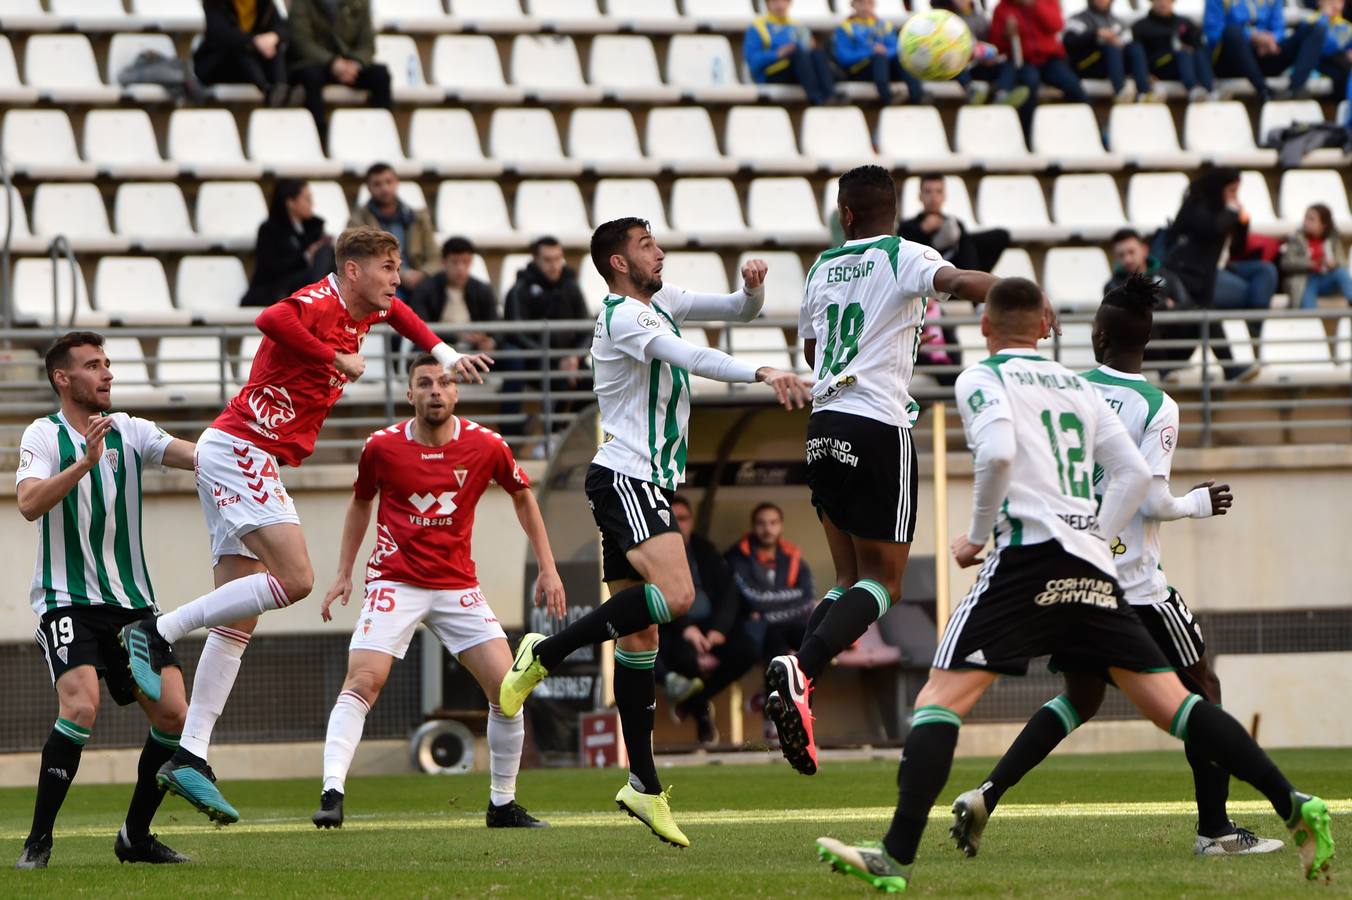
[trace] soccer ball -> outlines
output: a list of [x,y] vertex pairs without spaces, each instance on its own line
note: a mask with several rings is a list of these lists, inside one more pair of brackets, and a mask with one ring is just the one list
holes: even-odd
[[962,19],[949,11],[933,9],[911,17],[903,27],[898,44],[901,65],[921,80],[937,81],[952,79],[962,72],[972,58],[974,41],[970,30]]

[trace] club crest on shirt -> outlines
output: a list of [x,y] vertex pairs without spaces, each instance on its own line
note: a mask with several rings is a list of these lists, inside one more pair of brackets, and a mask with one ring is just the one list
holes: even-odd
[[458,483],[460,487],[464,486],[469,470],[465,467],[456,467],[453,471]]
[[67,646],[63,645],[57,647],[56,654],[63,664],[67,664],[68,660],[69,650]]
[[658,510],[657,514],[665,526],[670,526],[670,513],[666,510]]
[[372,619],[367,618],[363,621],[362,628],[362,636],[365,637],[367,636],[373,624]]
[[104,457],[108,462],[111,469],[115,472],[119,469],[120,458],[120,454],[118,450],[114,448],[106,448],[104,451]]

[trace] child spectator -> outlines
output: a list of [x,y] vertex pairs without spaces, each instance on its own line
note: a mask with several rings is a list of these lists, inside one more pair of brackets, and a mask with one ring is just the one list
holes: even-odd
[[[1117,102],[1127,102],[1136,98],[1145,99],[1155,97],[1151,90],[1146,59],[1143,48],[1132,40],[1132,33],[1125,23],[1113,16],[1110,10],[1112,0],[1090,0],[1089,5],[1066,23],[1063,41],[1071,62],[1080,77],[1109,78]],[[1133,86],[1126,83],[1128,69],[1133,79]]]
[[1208,44],[1212,50],[1216,74],[1225,77],[1243,77],[1250,81],[1262,102],[1273,98],[1273,93],[1265,79],[1290,70],[1289,87],[1283,97],[1304,96],[1306,83],[1319,60],[1327,33],[1327,25],[1320,18],[1302,23],[1288,34],[1285,29],[1283,0],[1248,0],[1244,3],[1225,0],[1206,0],[1203,26]]
[[1188,92],[1192,101],[1207,99],[1214,92],[1214,81],[1209,52],[1205,44],[1200,26],[1195,22],[1173,12],[1174,0],[1152,0],[1148,13],[1134,24],[1132,31],[1135,43],[1142,48],[1151,74],[1158,79],[1179,81]]
[[892,102],[892,81],[901,81],[906,85],[909,103],[920,103],[925,98],[921,82],[900,64],[897,45],[898,27],[892,23],[878,19],[875,14],[875,0],[851,0],[852,13],[834,32],[832,50],[835,61],[845,74],[845,81],[873,81],[877,87],[880,102],[886,105]]
[[1327,33],[1317,69],[1333,82],[1333,98],[1352,96],[1349,92],[1349,73],[1352,69],[1352,24],[1343,15],[1343,5],[1341,0],[1320,0],[1319,6],[1320,18],[1326,25]]
[[973,0],[932,0],[932,8],[950,11],[962,18],[971,32],[975,41],[972,62],[956,79],[968,91],[968,102],[979,105],[990,99],[997,103],[1020,107],[1027,101],[1030,92],[1027,86],[1015,84],[1015,69],[1013,63],[990,42],[990,21],[986,15],[974,7]]
[[1331,211],[1326,204],[1313,204],[1306,210],[1301,228],[1287,241],[1281,261],[1283,272],[1298,277],[1292,278],[1291,291],[1293,298],[1299,290],[1301,309],[1314,309],[1320,296],[1341,294],[1343,298],[1352,304],[1352,276],[1347,269],[1347,256],[1334,225]]
[[1059,36],[1065,26],[1059,0],[1002,0],[993,12],[990,30],[991,41],[999,51],[1015,61],[1017,80],[1029,88],[1029,99],[1020,109],[1020,116],[1026,133],[1030,131],[1039,88],[1043,82],[1060,90],[1068,101],[1086,103],[1088,99],[1078,76],[1067,61],[1065,48]]
[[791,0],[766,0],[767,14],[757,18],[747,30],[744,41],[744,57],[755,83],[800,84],[805,91],[809,104],[822,105],[833,100],[835,93],[834,81],[826,54],[816,46],[810,30],[788,16]]

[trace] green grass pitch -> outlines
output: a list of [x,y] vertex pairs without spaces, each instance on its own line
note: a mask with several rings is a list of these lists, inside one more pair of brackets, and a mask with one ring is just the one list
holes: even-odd
[[[873,894],[863,883],[832,874],[814,855],[813,840],[821,834],[853,841],[880,837],[895,799],[895,762],[832,762],[828,756],[818,776],[804,779],[780,763],[664,768],[677,817],[693,843],[688,851],[660,844],[641,826],[615,809],[612,798],[624,778],[618,771],[558,770],[523,772],[518,799],[555,826],[547,830],[490,832],[483,827],[487,775],[354,778],[348,785],[348,822],[342,831],[319,832],[308,822],[319,795],[319,780],[228,782],[222,787],[245,817],[238,825],[216,830],[182,801],[168,797],[154,827],[167,843],[195,859],[191,866],[118,866],[111,848],[131,787],[75,784],[58,824],[52,867],[44,872],[0,871],[0,897],[238,896],[401,897],[864,897]],[[991,765],[989,759],[958,760],[923,842],[911,892],[922,896],[1059,898],[1064,897],[1352,897],[1352,750],[1275,751],[1274,755],[1296,785],[1333,801],[1335,837],[1342,842],[1331,887],[1301,882],[1295,850],[1253,858],[1201,859],[1192,856],[1191,777],[1181,752],[1054,757],[1008,794],[988,829],[980,857],[966,860],[947,842],[946,806],[958,792],[978,784]],[[18,857],[31,813],[32,789],[0,790],[0,840],[7,849],[6,868]],[[1235,781],[1231,815],[1263,835],[1285,837],[1285,829],[1254,791]]]

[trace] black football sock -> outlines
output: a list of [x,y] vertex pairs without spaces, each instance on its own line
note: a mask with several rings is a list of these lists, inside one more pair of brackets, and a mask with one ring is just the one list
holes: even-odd
[[613,679],[613,690],[616,706],[620,715],[622,732],[629,760],[631,786],[648,794],[661,793],[661,784],[656,771],[652,747],[652,737],[654,728],[656,690],[653,667],[657,651],[625,651],[617,646],[615,650],[615,665]]
[[1194,747],[1198,753],[1214,762],[1228,772],[1253,786],[1265,796],[1282,819],[1287,822],[1293,815],[1292,786],[1275,764],[1235,719],[1197,694],[1191,694],[1181,703],[1172,720],[1170,733]]
[[130,844],[137,844],[148,836],[151,822],[162,801],[164,793],[155,779],[159,768],[171,759],[179,744],[179,735],[167,733],[151,728],[138,763],[138,777],[123,829],[125,837]]
[[1216,838],[1231,833],[1234,829],[1227,812],[1230,773],[1213,762],[1190,741],[1185,744],[1185,754],[1192,769],[1198,815],[1197,832],[1201,836]]
[[836,586],[827,592],[813,609],[804,630],[804,641],[814,633],[829,612],[834,602],[844,593],[845,589]]
[[654,624],[668,624],[672,617],[661,591],[655,585],[643,584],[628,588],[615,594],[592,611],[536,645],[534,653],[546,670],[552,670],[570,654],[583,646],[600,643],[640,631]]
[[884,847],[891,856],[904,866],[913,863],[931,808],[948,779],[961,721],[960,717],[953,711],[939,705],[928,705],[916,709],[912,719],[912,728],[904,746],[898,771],[899,800],[891,826],[883,840]]
[[891,598],[881,583],[870,579],[863,579],[844,592],[830,606],[820,623],[804,640],[798,656],[799,667],[808,678],[815,679],[830,661],[860,638],[871,624],[890,608]]
[[1058,695],[1042,707],[1033,715],[990,773],[982,787],[983,796],[988,813],[994,810],[1004,792],[1015,785],[1030,771],[1042,762],[1082,721],[1082,717],[1065,695]]
[[50,841],[55,820],[77,773],[83,748],[92,732],[64,718],[58,718],[43,748],[31,831],[25,842],[26,845],[44,841]]

